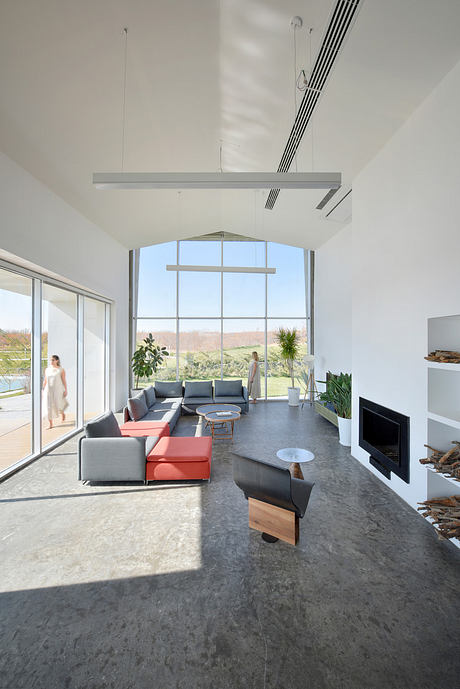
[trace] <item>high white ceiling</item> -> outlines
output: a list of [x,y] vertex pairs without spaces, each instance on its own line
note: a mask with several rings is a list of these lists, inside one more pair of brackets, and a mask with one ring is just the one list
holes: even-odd
[[[313,59],[335,0],[318,0],[0,0],[0,145],[3,151],[112,236],[130,248],[222,230],[316,249],[342,226],[325,220],[315,207],[324,194],[320,191],[282,191],[273,212],[264,210],[266,192],[240,191],[103,191],[92,188],[92,172],[121,170],[123,27],[128,27],[125,171],[211,171],[219,169],[219,147],[222,140],[224,171],[276,170],[294,118],[294,79],[293,40],[290,17],[301,15],[305,26],[298,34],[298,69],[308,66],[307,27],[313,26],[312,45]],[[460,58],[460,4],[459,0],[362,0],[362,7],[314,117],[312,134],[307,131],[297,161],[299,171],[341,171],[347,185]]]

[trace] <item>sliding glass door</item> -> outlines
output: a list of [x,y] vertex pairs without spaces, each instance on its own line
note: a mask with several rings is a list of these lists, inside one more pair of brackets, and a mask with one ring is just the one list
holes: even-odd
[[77,297],[75,293],[44,283],[42,293],[42,351],[41,366],[43,391],[42,396],[42,442],[44,447],[76,428],[77,415]]
[[31,382],[32,324],[32,301],[33,283],[31,279],[0,268],[0,453],[0,472],[20,460],[32,454],[32,405]]
[[100,301],[85,297],[84,302],[84,420],[87,421],[102,414],[106,410],[105,397],[105,382],[106,378],[105,367],[106,337],[106,305]]
[[95,298],[24,269],[0,261],[0,477],[4,476],[82,427],[83,422],[100,415],[108,409],[109,333],[110,304],[102,299]]

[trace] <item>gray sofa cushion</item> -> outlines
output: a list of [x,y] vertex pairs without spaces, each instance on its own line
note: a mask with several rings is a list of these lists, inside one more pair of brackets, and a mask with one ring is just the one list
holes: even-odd
[[209,404],[213,404],[213,400],[212,397],[207,398],[203,397],[192,397],[188,398],[184,398],[184,400],[183,404],[185,407],[189,405],[197,405],[197,406]]
[[158,436],[147,436],[146,438],[145,449],[145,453],[147,457],[149,454],[158,442],[159,438]]
[[170,429],[170,431],[171,435],[177,422],[181,415],[181,408],[179,407],[179,408],[170,410],[164,415],[163,420],[168,422]]
[[161,410],[165,411],[171,409],[175,409],[180,408],[182,402],[182,398],[159,398],[155,403],[149,410]]
[[212,381],[185,381],[185,389],[184,400],[191,398],[212,398]]
[[155,404],[156,400],[155,388],[152,386],[148,386],[144,391],[145,396],[147,405],[149,408],[153,406]]
[[101,418],[94,421],[90,421],[86,426],[86,437],[90,438],[103,437],[122,437],[118,422],[112,412],[108,412],[101,417]]
[[141,394],[133,398],[129,398],[127,402],[128,407],[131,418],[135,421],[141,420],[148,412],[148,408],[145,397],[144,392],[141,393]]
[[242,395],[237,395],[235,396],[229,396],[215,397],[213,401],[217,404],[246,404],[246,401]]
[[242,395],[242,380],[233,380],[225,381],[215,380],[214,383],[215,388],[214,392],[216,400],[216,402],[218,397],[233,396],[233,397]]
[[168,409],[153,408],[150,409],[142,420],[145,421],[160,421],[167,420],[163,418],[165,414],[172,410]]
[[157,397],[167,397],[182,398],[183,391],[182,388],[182,384],[180,381],[176,382],[171,382],[155,381],[155,392]]

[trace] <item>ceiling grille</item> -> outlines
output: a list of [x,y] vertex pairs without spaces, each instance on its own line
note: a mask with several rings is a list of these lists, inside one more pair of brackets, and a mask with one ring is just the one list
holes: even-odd
[[[309,122],[345,39],[352,25],[361,0],[338,0],[334,9],[316,60],[313,66],[311,75],[292,128],[278,168],[278,172],[288,172]],[[272,189],[269,193],[265,206],[266,209],[272,210],[280,192],[280,189]]]

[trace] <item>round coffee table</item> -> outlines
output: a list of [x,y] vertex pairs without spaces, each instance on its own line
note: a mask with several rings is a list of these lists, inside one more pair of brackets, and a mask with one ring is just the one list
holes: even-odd
[[239,406],[231,404],[224,404],[213,403],[200,406],[196,408],[196,413],[200,416],[205,417],[207,413],[218,411],[233,411],[237,413],[241,413],[241,409]]
[[285,448],[277,451],[277,457],[283,461],[290,462],[290,469],[291,475],[295,478],[304,479],[300,464],[308,462],[313,460],[315,456],[312,452],[301,448]]
[[[204,417],[211,427],[212,440],[221,439],[231,439],[233,442],[234,422],[240,418],[240,410],[238,407],[238,412],[227,409],[219,409],[221,410],[207,412]],[[224,406],[232,406],[230,405],[221,405]]]

